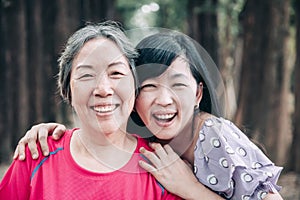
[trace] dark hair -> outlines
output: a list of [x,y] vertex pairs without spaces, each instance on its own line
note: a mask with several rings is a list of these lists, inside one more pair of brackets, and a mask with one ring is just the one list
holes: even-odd
[[[216,68],[215,64],[211,59],[206,51],[198,44],[198,45],[190,38],[183,34],[176,32],[165,33],[158,33],[144,38],[136,47],[139,54],[138,58],[136,60],[136,67],[137,75],[139,79],[139,83],[141,83],[147,79],[161,75],[179,55],[187,59],[192,74],[198,85],[201,81],[203,84],[203,95],[199,107],[200,110],[205,112],[212,113],[218,116],[223,114],[218,101],[218,95],[212,93],[214,85],[219,84],[213,82],[210,76],[210,69],[207,67]],[[131,116],[134,122],[141,126],[144,125],[136,112],[133,112]]]
[[133,46],[125,35],[119,23],[112,21],[107,21],[102,23],[94,24],[89,24],[75,32],[68,40],[64,49],[58,61],[59,61],[58,87],[60,91],[61,96],[67,101],[71,103],[70,77],[72,66],[73,60],[85,43],[95,38],[102,37],[107,38],[113,41],[124,54],[127,59],[135,79],[135,84],[137,88],[137,79],[135,71],[134,59],[136,58],[138,54]]

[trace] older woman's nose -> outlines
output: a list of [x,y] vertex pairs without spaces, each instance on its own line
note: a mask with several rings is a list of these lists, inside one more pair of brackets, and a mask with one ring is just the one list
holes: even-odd
[[113,86],[108,76],[104,74],[105,75],[100,76],[98,79],[97,84],[93,92],[93,93],[95,96],[104,97],[112,95],[114,93]]

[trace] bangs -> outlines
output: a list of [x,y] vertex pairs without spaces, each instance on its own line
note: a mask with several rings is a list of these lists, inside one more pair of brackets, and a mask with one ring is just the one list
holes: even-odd
[[136,70],[140,85],[143,81],[144,81],[150,78],[157,77],[164,73],[171,64],[178,56],[176,53],[167,50],[154,48],[141,48],[143,49],[138,49],[139,56],[136,60]]

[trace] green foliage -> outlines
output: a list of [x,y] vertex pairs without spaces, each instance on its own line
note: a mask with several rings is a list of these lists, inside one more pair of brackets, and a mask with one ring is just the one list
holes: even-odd
[[[186,24],[185,22],[187,10],[186,8],[187,0],[176,1],[175,3],[171,0],[142,0],[138,1],[132,0],[117,0],[117,10],[120,14],[124,22],[125,28],[129,29],[143,27],[161,27],[184,31]],[[155,6],[159,5],[159,9],[155,11],[151,11],[147,12],[143,11],[143,7],[151,6]]]
[[[239,34],[240,30],[239,19],[239,15],[244,6],[245,0],[234,0],[236,1],[228,0],[219,0],[218,12],[218,16],[219,32],[221,40],[221,41],[225,38],[226,38],[225,34],[229,34],[233,36],[237,36]],[[227,31],[224,30],[228,29],[227,30]]]

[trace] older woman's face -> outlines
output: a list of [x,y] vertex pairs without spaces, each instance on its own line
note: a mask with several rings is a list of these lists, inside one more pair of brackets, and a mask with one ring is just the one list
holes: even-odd
[[128,62],[126,58],[114,42],[106,38],[97,38],[89,41],[83,46],[73,61],[71,75],[71,84],[72,104],[80,120],[83,125],[98,131],[102,131],[104,134],[112,133],[121,129],[125,132],[128,119],[133,107],[135,98],[134,89],[134,79],[129,66]]
[[135,106],[139,115],[149,130],[157,137],[161,139],[170,139],[174,137],[185,127],[190,125],[194,110],[194,106],[199,104],[202,97],[202,87],[198,86],[190,70],[188,62],[184,59],[179,57],[174,60],[166,71],[158,77],[147,79],[141,84],[141,89],[138,97],[137,97]]

